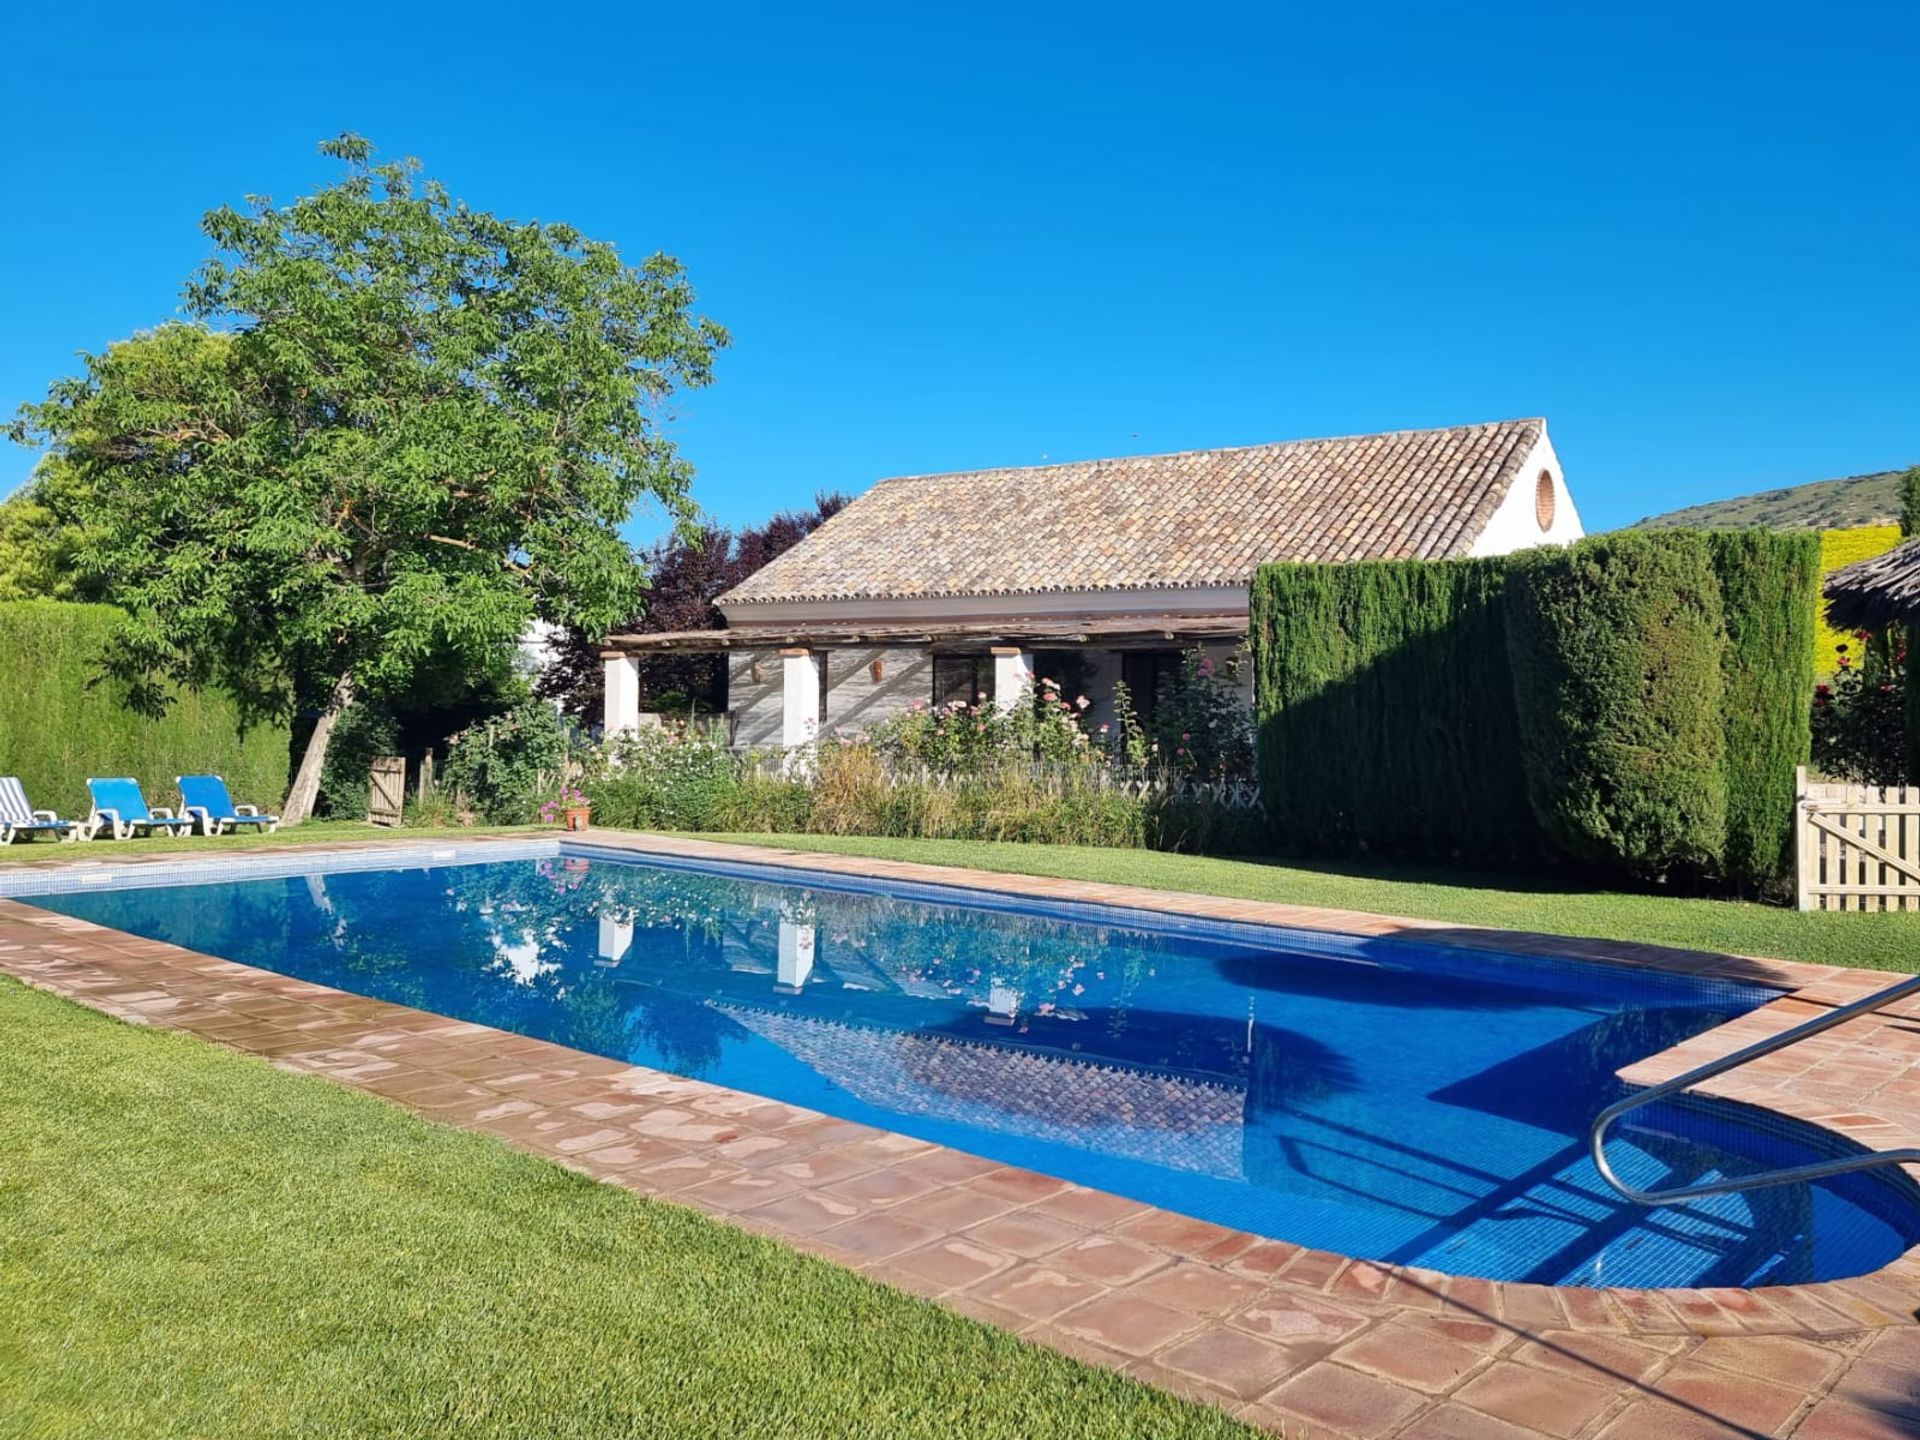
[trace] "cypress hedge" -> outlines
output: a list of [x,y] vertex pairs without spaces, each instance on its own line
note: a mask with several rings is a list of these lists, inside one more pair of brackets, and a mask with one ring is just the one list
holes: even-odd
[[1790,861],[1796,767],[1808,761],[1811,744],[1810,697],[1815,673],[1814,649],[1823,545],[1815,531],[1710,531],[1707,537],[1721,592],[1726,638],[1723,653],[1726,815],[1726,839],[1721,872],[1732,881],[1761,884],[1785,876]]
[[1307,848],[1372,848],[1453,857],[1506,860],[1538,854],[1542,841],[1529,807],[1522,773],[1504,629],[1506,565],[1497,559],[1267,566],[1257,573],[1250,593],[1261,785],[1279,837]]
[[286,791],[289,769],[288,729],[275,723],[243,727],[234,704],[221,694],[186,691],[177,695],[163,717],[141,714],[129,704],[124,685],[102,677],[99,661],[120,613],[111,607],[36,600],[0,604],[0,775],[19,775],[34,805],[72,816],[88,813],[85,783],[89,776],[132,775],[141,781],[151,804],[177,803],[175,776],[207,771],[225,775],[238,802],[276,806]]
[[1591,539],[1566,549],[1530,551],[1514,558],[1507,634],[1528,790],[1537,819],[1567,855],[1655,879],[1677,872],[1715,872],[1723,860],[1727,831],[1723,668],[1724,614],[1712,550],[1700,532],[1675,531],[1656,536],[1628,532]]
[[1787,866],[1795,766],[1807,760],[1821,540],[1811,533],[1667,531],[1610,535],[1489,560],[1266,566],[1254,578],[1251,599],[1261,786],[1277,834],[1305,848],[1373,848],[1497,860],[1563,857],[1652,880],[1678,874],[1758,888],[1782,877]]

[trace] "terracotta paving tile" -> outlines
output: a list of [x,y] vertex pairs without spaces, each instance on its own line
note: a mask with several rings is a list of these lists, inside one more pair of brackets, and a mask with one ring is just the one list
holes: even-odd
[[1025,1204],[1046,1198],[1068,1188],[1066,1182],[1032,1172],[1001,1166],[970,1179],[966,1183],[983,1193]]
[[1554,1371],[1603,1384],[1623,1385],[1642,1382],[1672,1362],[1674,1349],[1685,1343],[1676,1337],[1666,1341],[1667,1349],[1659,1344],[1588,1332],[1561,1331],[1547,1332],[1523,1343],[1511,1356],[1516,1362],[1536,1368]]
[[1087,1237],[1084,1229],[1026,1210],[1020,1210],[991,1219],[972,1228],[967,1234],[978,1241],[1025,1258],[1037,1258]]
[[1028,1319],[1037,1320],[1049,1319],[1104,1292],[1103,1288],[1093,1282],[1039,1264],[1024,1263],[973,1288],[978,1295]]
[[1310,1250],[1301,1253],[1284,1272],[1284,1278],[1289,1284],[1314,1289],[1322,1289],[1335,1279],[1348,1262],[1342,1257],[1322,1251]]
[[1606,1422],[1593,1440],[1763,1440],[1764,1435],[1699,1412],[1658,1400],[1638,1400]]
[[[1398,1434],[1398,1440],[1537,1440],[1541,1432],[1500,1420],[1456,1403],[1445,1403],[1422,1414]],[[1656,1440],[1651,1435],[1644,1440]]]
[[[1299,1415],[1308,1427],[1324,1427],[1358,1436],[1386,1434],[1424,1406],[1424,1397],[1413,1390],[1323,1360],[1286,1382],[1265,1398],[1267,1402]],[[1309,1428],[1309,1435],[1320,1435],[1319,1428]]]
[[1282,1347],[1225,1327],[1212,1327],[1161,1352],[1156,1358],[1160,1364],[1215,1385],[1243,1400],[1254,1400],[1303,1367],[1303,1363]]
[[1049,1264],[1055,1268],[1108,1285],[1127,1284],[1165,1266],[1169,1262],[1165,1253],[1113,1236],[1095,1234],[1055,1252],[1049,1258]]
[[936,1238],[936,1232],[923,1225],[917,1225],[885,1212],[879,1212],[857,1217],[823,1233],[822,1237],[850,1253],[869,1259],[883,1259],[926,1244]]
[[1194,1316],[1120,1294],[1106,1294],[1061,1314],[1055,1322],[1058,1328],[1082,1336],[1115,1351],[1137,1357],[1151,1353],[1197,1325]]
[[1913,1440],[1917,1432],[1910,1420],[1841,1401],[1828,1400],[1818,1403],[1792,1432],[1794,1440]]
[[1014,1257],[963,1237],[938,1240],[930,1245],[890,1257],[886,1262],[885,1274],[890,1279],[900,1272],[935,1283],[943,1291],[973,1286],[987,1277],[1007,1269],[1015,1263]]
[[1261,1279],[1269,1279],[1279,1274],[1294,1262],[1303,1252],[1301,1247],[1285,1242],[1262,1239],[1254,1242],[1227,1261],[1229,1269]]
[[774,1158],[770,1168],[801,1183],[811,1185],[826,1185],[863,1173],[870,1167],[868,1162],[841,1149],[821,1149],[787,1159]]
[[1702,1341],[1688,1357],[1689,1363],[1703,1363],[1805,1391],[1820,1391],[1845,1363],[1846,1357],[1827,1345],[1781,1336],[1747,1336],[1739,1337],[1710,1337]]
[[1909,1365],[1882,1363],[1877,1356],[1852,1365],[1835,1385],[1831,1393],[1834,1398],[1906,1419],[1920,1435],[1920,1370]]
[[1508,1422],[1559,1437],[1574,1437],[1614,1402],[1615,1389],[1565,1375],[1537,1370],[1502,1359],[1466,1383],[1453,1398],[1463,1404]]
[[1149,1210],[1143,1214],[1118,1226],[1119,1233],[1141,1243],[1186,1253],[1196,1253],[1238,1233],[1221,1226],[1165,1211]]
[[1089,1229],[1111,1227],[1145,1213],[1149,1207],[1128,1199],[1080,1186],[1071,1186],[1034,1204],[1031,1208],[1036,1212]]
[[1223,1315],[1242,1307],[1262,1292],[1262,1287],[1253,1280],[1237,1276],[1215,1267],[1188,1262],[1177,1263],[1131,1285],[1130,1293],[1198,1315],[1214,1316]]
[[1014,1208],[1013,1202],[979,1192],[964,1185],[954,1185],[893,1206],[892,1213],[939,1230],[958,1232],[1005,1214]]
[[1872,1339],[1865,1349],[1865,1357],[1879,1363],[1920,1370],[1920,1326],[1886,1330]]
[[827,1188],[840,1197],[875,1206],[891,1206],[926,1194],[935,1188],[935,1182],[892,1168],[880,1168],[836,1182]]
[[1452,1390],[1460,1381],[1488,1360],[1487,1352],[1432,1333],[1429,1328],[1412,1322],[1390,1321],[1372,1328],[1334,1351],[1331,1358],[1343,1364],[1427,1393],[1439,1394]]
[[747,1210],[742,1218],[755,1220],[770,1228],[797,1235],[813,1235],[850,1220],[863,1213],[860,1205],[819,1192],[803,1190],[781,1196]]
[[1676,1363],[1655,1381],[1652,1388],[1665,1400],[1685,1404],[1729,1423],[1764,1433],[1772,1433],[1800,1409],[1804,1392],[1760,1380],[1751,1374],[1739,1375],[1701,1364],[1690,1356]]
[[941,1149],[900,1161],[896,1168],[904,1172],[940,1185],[958,1184],[991,1173],[1000,1168],[996,1162],[958,1151]]

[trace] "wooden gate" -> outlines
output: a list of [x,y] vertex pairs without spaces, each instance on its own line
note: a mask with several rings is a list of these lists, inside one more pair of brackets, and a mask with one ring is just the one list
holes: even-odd
[[1801,910],[1920,910],[1920,787],[1810,783],[1804,766],[1798,772],[1795,829],[1798,905]]
[[400,824],[405,798],[405,759],[400,756],[375,757],[371,766],[368,817],[373,824],[394,826]]

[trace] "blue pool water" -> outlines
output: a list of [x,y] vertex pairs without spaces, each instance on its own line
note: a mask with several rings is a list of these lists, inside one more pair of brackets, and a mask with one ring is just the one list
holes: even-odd
[[[407,869],[361,869],[26,897],[50,909],[280,972],[819,1109],[1247,1230],[1353,1256],[1504,1280],[1613,1286],[1768,1285],[1875,1270],[1920,1238],[1920,1190],[1896,1173],[1869,1174],[1650,1211],[1616,1201],[1584,1157],[1584,1136],[1593,1114],[1623,1092],[1616,1070],[1765,1002],[1770,992],[1734,983],[1254,926],[1213,924],[928,887],[882,886],[778,870],[635,860],[570,846],[566,855]],[[1846,1142],[1785,1120],[1713,1101],[1651,1106],[1615,1132],[1619,1169],[1640,1186],[1680,1184],[1837,1153]]]

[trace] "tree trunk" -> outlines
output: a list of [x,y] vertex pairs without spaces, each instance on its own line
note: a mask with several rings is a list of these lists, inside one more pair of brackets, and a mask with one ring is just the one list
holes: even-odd
[[331,735],[341,715],[352,702],[355,689],[350,674],[337,681],[308,741],[282,816],[282,824],[295,825],[309,818],[316,800]]

